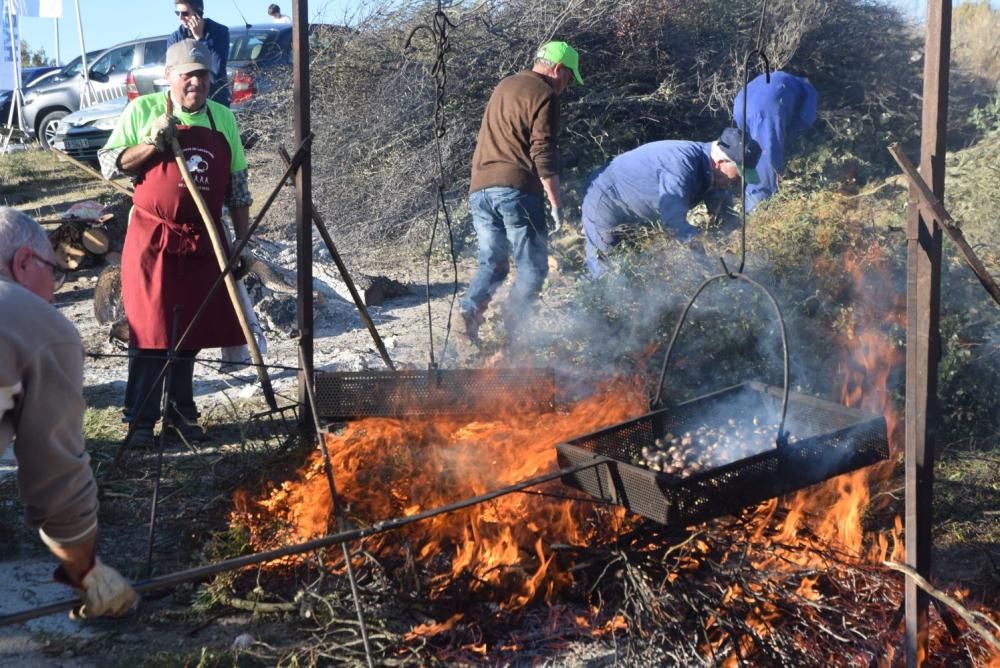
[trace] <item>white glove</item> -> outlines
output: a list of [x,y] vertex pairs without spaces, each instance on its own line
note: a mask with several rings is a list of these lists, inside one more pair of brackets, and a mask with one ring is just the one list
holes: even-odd
[[164,114],[156,119],[150,129],[150,133],[143,141],[143,143],[154,145],[159,152],[164,153],[169,153],[172,149],[172,140],[177,138],[176,118],[171,115]]
[[87,619],[103,616],[121,616],[129,612],[137,602],[137,594],[121,574],[113,568],[104,564],[99,558],[95,558],[94,564],[82,579],[80,587],[75,587],[83,602],[80,607],[71,612],[71,617]]
[[563,216],[561,207],[552,207],[550,210],[551,217],[553,222],[553,225],[551,229],[552,232],[558,232],[561,228],[563,221]]

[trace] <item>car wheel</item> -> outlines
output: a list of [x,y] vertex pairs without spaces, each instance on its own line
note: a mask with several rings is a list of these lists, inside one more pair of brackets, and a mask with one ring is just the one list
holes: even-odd
[[38,129],[38,139],[43,149],[48,150],[52,147],[52,142],[55,136],[56,130],[60,120],[70,113],[64,110],[56,110],[48,113],[42,120]]

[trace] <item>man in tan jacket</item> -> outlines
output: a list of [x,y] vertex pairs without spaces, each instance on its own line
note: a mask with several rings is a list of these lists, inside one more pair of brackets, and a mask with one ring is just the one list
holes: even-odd
[[11,208],[0,206],[0,319],[0,455],[12,442],[18,465],[18,482],[28,524],[37,529],[43,542],[60,562],[55,579],[75,588],[83,602],[75,612],[79,617],[118,616],[130,611],[136,600],[136,593],[123,577],[96,557],[97,517],[97,488],[82,435],[82,423],[85,406],[82,394],[83,350],[77,329],[49,303],[64,278],[44,231],[33,219]]
[[543,198],[548,200],[556,227],[561,223],[561,207],[558,142],[560,109],[559,97],[573,81],[582,86],[578,53],[568,43],[555,41],[542,45],[536,53],[532,68],[505,78],[494,89],[484,113],[473,158],[469,202],[478,243],[479,268],[461,301],[460,309],[466,337],[475,343],[488,303],[508,274],[512,254],[517,273],[503,312],[509,342],[531,310],[548,272],[547,231]]

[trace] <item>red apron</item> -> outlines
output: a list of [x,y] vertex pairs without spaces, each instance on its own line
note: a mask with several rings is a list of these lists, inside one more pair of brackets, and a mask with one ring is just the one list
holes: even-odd
[[[145,349],[169,349],[175,305],[180,305],[176,335],[183,334],[215,281],[221,274],[208,234],[194,200],[185,185],[173,155],[157,155],[136,185],[131,214],[122,254],[122,295],[133,347]],[[187,166],[207,205],[228,255],[228,243],[220,223],[222,208],[230,177],[231,152],[225,136],[216,130],[210,112],[206,110],[212,127],[178,126],[178,138]],[[242,345],[246,342],[225,286],[220,285],[203,311],[195,327],[178,349],[185,350]],[[172,111],[168,94],[167,113]]]

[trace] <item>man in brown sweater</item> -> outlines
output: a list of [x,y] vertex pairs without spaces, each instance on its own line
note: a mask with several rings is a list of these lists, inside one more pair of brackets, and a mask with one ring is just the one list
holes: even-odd
[[473,158],[470,189],[470,210],[477,236],[479,267],[461,301],[460,308],[466,337],[475,342],[489,302],[508,274],[512,254],[517,273],[503,313],[509,342],[516,330],[530,314],[530,309],[540,291],[548,270],[547,236],[543,197],[548,199],[556,226],[561,223],[561,204],[559,182],[559,97],[573,81],[582,86],[578,53],[566,43],[557,41],[544,44],[537,51],[532,69],[505,78],[495,88],[485,110]]
[[83,603],[75,612],[79,617],[118,616],[130,611],[136,599],[135,591],[119,573],[96,558],[97,514],[97,488],[84,444],[81,427],[85,408],[82,392],[83,350],[79,335],[73,325],[49,303],[64,277],[42,228],[29,217],[9,207],[0,207],[0,410],[0,455],[12,442],[17,460],[18,484],[28,524],[39,531],[42,541],[60,562],[55,578],[77,590]]

